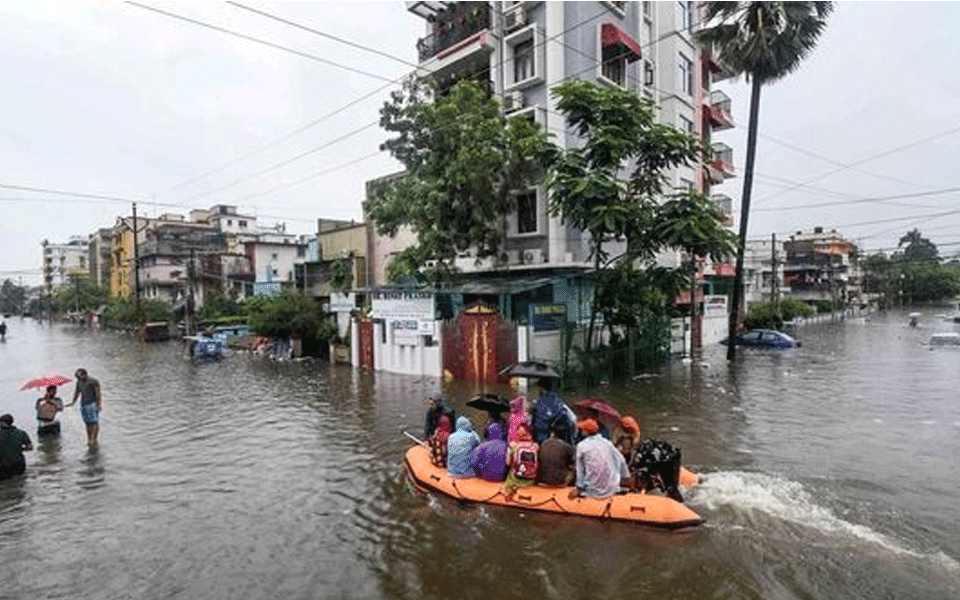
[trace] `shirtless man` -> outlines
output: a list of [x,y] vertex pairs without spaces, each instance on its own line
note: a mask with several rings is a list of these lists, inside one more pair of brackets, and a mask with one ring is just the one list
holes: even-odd
[[58,413],[62,411],[64,406],[62,401],[57,395],[57,386],[51,385],[46,388],[46,394],[37,400],[36,405],[36,409],[38,424],[37,433],[38,437],[59,435],[60,431],[60,424],[58,418]]
[[71,406],[81,399],[81,415],[85,424],[88,438],[88,445],[92,447],[96,446],[98,442],[99,422],[99,414],[102,410],[102,399],[99,381],[89,376],[86,369],[80,368],[75,373],[77,380],[72,401],[67,406]]

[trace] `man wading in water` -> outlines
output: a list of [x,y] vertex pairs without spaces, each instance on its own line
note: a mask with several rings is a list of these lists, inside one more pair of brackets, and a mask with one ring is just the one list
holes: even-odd
[[102,410],[102,400],[100,384],[96,379],[88,376],[86,369],[80,368],[74,373],[77,379],[75,391],[71,402],[66,407],[73,406],[79,397],[81,401],[80,409],[82,418],[86,426],[89,447],[94,447],[98,444],[99,420],[99,414]]

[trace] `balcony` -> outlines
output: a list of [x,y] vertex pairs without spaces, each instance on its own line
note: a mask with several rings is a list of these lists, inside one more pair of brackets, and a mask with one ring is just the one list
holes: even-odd
[[725,194],[712,194],[711,200],[717,208],[722,217],[722,223],[728,227],[733,225],[732,210],[732,199]]
[[721,81],[728,79],[735,75],[718,61],[714,51],[709,47],[705,47],[702,52],[701,59],[704,72],[709,72],[711,75],[711,81],[715,83]]
[[709,122],[715,131],[725,130],[734,127],[731,109],[731,100],[726,94],[719,90],[715,90],[710,93],[709,100],[709,105],[705,107],[705,114],[708,116]]
[[714,143],[712,146],[713,154],[706,166],[710,179],[711,183],[717,184],[721,183],[727,179],[735,176],[732,154],[732,148],[722,143]]
[[432,33],[416,42],[421,64],[435,58],[440,59],[468,48],[487,45],[491,52],[493,47],[489,40],[488,30],[490,26],[490,10],[486,3],[472,2],[461,2],[435,12],[428,18],[433,24]]

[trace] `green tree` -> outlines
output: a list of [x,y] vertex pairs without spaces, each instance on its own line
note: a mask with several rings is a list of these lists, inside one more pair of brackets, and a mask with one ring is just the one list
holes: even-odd
[[497,255],[502,244],[506,216],[515,209],[514,191],[536,183],[538,176],[533,158],[546,136],[528,119],[503,117],[500,105],[475,82],[468,80],[460,81],[441,96],[429,81],[411,77],[381,110],[381,127],[395,135],[381,146],[405,166],[405,176],[374,185],[364,206],[366,213],[376,224],[379,234],[393,236],[405,225],[417,234],[417,242],[405,252],[400,273],[409,272],[411,266],[421,269],[430,261],[436,261],[435,277],[444,277],[453,271],[453,259],[461,252],[473,250],[481,257]]
[[282,338],[297,337],[307,340],[314,340],[318,338],[325,319],[318,303],[312,298],[298,292],[284,292],[273,296],[263,296],[249,303],[249,324],[253,332],[263,336]]
[[[657,200],[664,190],[666,170],[694,162],[701,154],[701,146],[695,138],[656,120],[653,103],[621,88],[610,88],[583,81],[568,81],[554,88],[552,93],[570,128],[578,134],[583,142],[581,147],[563,148],[553,144],[545,146],[542,156],[548,171],[547,184],[551,192],[550,212],[561,218],[564,224],[589,234],[590,254],[596,278],[611,259],[604,245],[609,242],[626,242],[627,251],[622,260],[650,260],[663,243],[650,233],[656,214]],[[592,346],[599,295],[595,293],[585,347],[588,352]]]
[[109,302],[109,289],[98,286],[85,277],[73,276],[70,284],[62,286],[55,294],[53,300],[53,308],[55,312],[63,312],[97,310]]
[[203,321],[214,320],[226,317],[234,317],[242,315],[242,310],[236,299],[229,295],[218,289],[213,289],[204,293],[204,303],[197,314],[197,318]]
[[15,313],[20,313],[25,307],[26,289],[13,283],[10,279],[5,279],[0,286],[0,313],[6,314]]
[[722,262],[735,253],[738,237],[723,225],[723,217],[717,206],[697,192],[689,192],[676,196],[658,207],[654,224],[654,237],[667,247],[684,250],[688,258],[686,268],[688,272],[692,320],[696,321],[699,305],[696,295],[697,287],[696,281],[698,259],[709,257],[716,262]]
[[924,262],[926,261],[939,262],[940,258],[938,250],[935,244],[922,236],[918,229],[913,229],[900,238],[898,245],[898,249],[903,247],[902,256],[902,260],[914,262]]
[[[697,35],[700,42],[713,48],[720,63],[735,75],[744,74],[751,84],[751,94],[746,157],[741,205],[741,214],[735,280],[728,336],[734,336],[740,319],[740,307],[743,291],[743,266],[755,160],[761,86],[778,80],[795,71],[815,47],[817,40],[825,28],[827,16],[832,12],[833,4],[829,2],[732,2],[712,1],[705,3],[705,26]],[[735,355],[735,344],[728,344],[727,359],[732,360]]]

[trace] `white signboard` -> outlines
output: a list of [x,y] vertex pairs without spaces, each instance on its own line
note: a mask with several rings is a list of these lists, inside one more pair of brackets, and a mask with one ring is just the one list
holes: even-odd
[[414,346],[418,345],[420,333],[419,330],[419,321],[415,320],[394,320],[391,324],[394,335],[394,343],[397,345],[410,345]]
[[345,294],[337,292],[332,292],[330,298],[330,312],[337,313],[348,313],[354,310],[356,307],[355,293],[352,292]]
[[724,295],[708,295],[704,297],[704,315],[710,317],[715,316],[726,315],[727,311],[727,297]]
[[434,296],[432,292],[373,292],[372,297],[372,317],[378,319],[397,320],[433,321],[435,313]]

